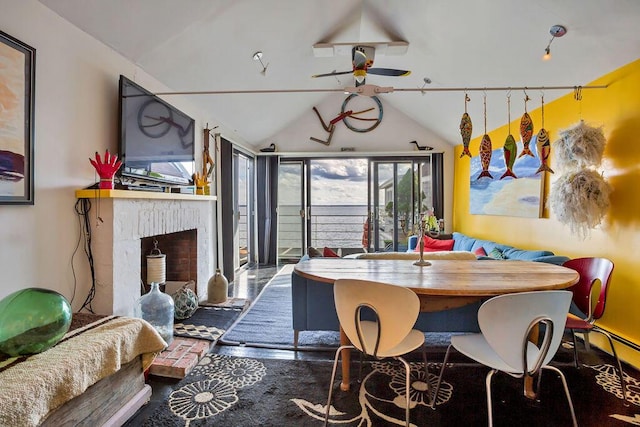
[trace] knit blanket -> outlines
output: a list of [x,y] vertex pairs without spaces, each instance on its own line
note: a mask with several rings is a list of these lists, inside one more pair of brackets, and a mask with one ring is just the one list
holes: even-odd
[[108,316],[71,330],[53,347],[41,353],[25,357],[11,358],[0,361],[0,426],[38,426],[50,412],[82,393],[89,387],[104,378],[116,372],[124,365],[141,356],[144,370],[149,367],[157,353],[166,347],[166,343],[151,325],[142,319]]

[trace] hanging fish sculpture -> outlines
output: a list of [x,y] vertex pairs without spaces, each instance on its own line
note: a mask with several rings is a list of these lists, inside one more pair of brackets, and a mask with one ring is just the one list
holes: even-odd
[[512,169],[516,159],[517,151],[517,144],[513,136],[510,133],[507,137],[503,147],[504,159],[506,171],[500,178],[501,180],[506,177],[509,176],[513,178],[517,178]]
[[529,148],[530,142],[532,138],[534,128],[532,120],[529,114],[526,111],[521,118],[520,127],[520,134],[522,138],[523,146],[523,150],[518,157],[521,157],[526,154],[535,157]]
[[482,170],[477,179],[484,177],[488,177],[493,179],[492,175],[489,172],[489,167],[492,155],[492,143],[488,134],[484,134],[482,140],[480,144],[479,152],[481,160]]
[[548,165],[548,161],[550,154],[551,149],[548,132],[543,128],[537,133],[537,142],[536,144],[538,155],[540,159],[540,165],[538,169],[535,173],[546,172],[555,173]]
[[471,137],[472,133],[472,122],[469,115],[465,112],[461,118],[460,127],[460,132],[462,137],[463,143],[463,151],[459,158],[461,158],[465,155],[472,157],[469,147]]

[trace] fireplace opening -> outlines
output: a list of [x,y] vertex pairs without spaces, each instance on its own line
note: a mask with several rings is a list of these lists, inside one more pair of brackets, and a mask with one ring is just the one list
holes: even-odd
[[[191,280],[197,282],[197,229],[152,236],[141,238],[141,275],[146,291],[151,288],[147,284],[147,261],[146,257],[151,253],[154,248],[154,240],[157,241],[157,247],[166,257],[166,275],[167,285],[174,281],[178,287]],[[171,286],[172,290],[176,286]]]

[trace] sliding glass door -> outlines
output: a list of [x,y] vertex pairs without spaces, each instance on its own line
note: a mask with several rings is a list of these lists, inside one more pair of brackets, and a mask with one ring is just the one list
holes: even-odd
[[306,166],[304,161],[281,161],[278,172],[278,259],[282,261],[290,261],[298,259],[305,253],[306,243],[306,209],[305,172]]
[[412,223],[413,213],[412,194],[413,194],[411,162],[372,162],[373,173],[372,200],[373,216],[372,227],[373,235],[372,244],[374,251],[397,251],[401,249],[406,250],[406,243]]
[[368,201],[367,197],[368,185],[368,160],[364,158],[343,158],[339,159],[309,159],[309,192],[307,202],[308,209],[307,224],[307,233],[310,246],[317,248],[327,247],[342,255],[357,251],[361,253],[363,245],[363,230],[368,214]]
[[431,181],[431,164],[429,156],[421,159],[393,160],[375,160],[371,162],[371,191],[370,198],[371,202],[370,227],[370,249],[374,251],[406,251],[408,238],[417,231],[420,218],[433,204]]
[[254,261],[253,248],[254,212],[253,205],[254,160],[238,150],[234,150],[233,157],[233,194],[234,198],[233,202],[234,206],[234,271],[248,263]]
[[309,246],[322,250],[327,247],[342,255],[365,250],[372,251],[406,251],[408,237],[415,232],[420,218],[433,204],[431,174],[431,157],[397,158],[282,159],[279,166],[278,197],[278,252],[280,261],[294,260],[305,254]]

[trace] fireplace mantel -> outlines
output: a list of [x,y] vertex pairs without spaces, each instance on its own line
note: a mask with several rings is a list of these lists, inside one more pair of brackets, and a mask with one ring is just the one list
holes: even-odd
[[213,201],[217,200],[217,196],[207,195],[198,195],[182,193],[170,193],[153,191],[133,190],[115,190],[93,189],[76,190],[76,198],[86,198],[90,199],[105,198],[132,199],[153,199],[174,200]]
[[138,300],[141,294],[141,238],[180,232],[193,229],[197,230],[197,276],[196,291],[201,301],[207,297],[207,282],[215,270],[216,250],[216,196],[132,190],[76,190],[76,197],[80,199],[94,199],[89,217],[91,225],[94,263],[96,276],[96,289],[93,307],[96,312],[102,314],[133,315]]

